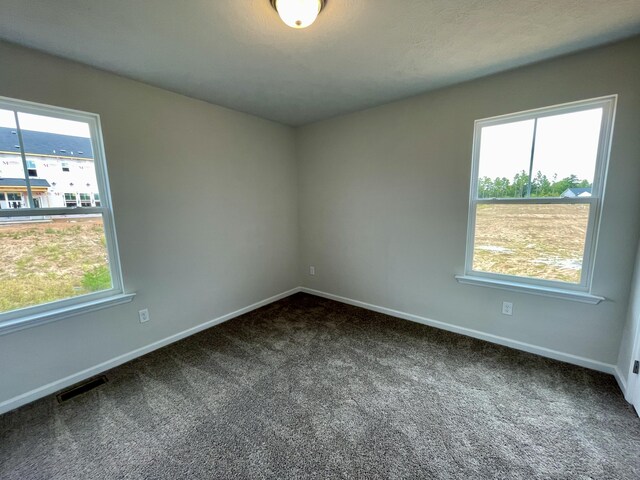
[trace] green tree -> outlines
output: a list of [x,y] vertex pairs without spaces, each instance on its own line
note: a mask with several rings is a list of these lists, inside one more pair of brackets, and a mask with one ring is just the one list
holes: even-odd
[[515,198],[521,198],[526,197],[528,189],[529,183],[529,176],[523,169],[521,172],[516,174],[513,181],[511,194],[510,197]]
[[[523,170],[514,176],[512,181],[505,177],[496,177],[495,180],[485,176],[479,179],[478,184],[478,194],[479,198],[523,198],[527,196],[529,185],[529,175]],[[554,174],[551,180],[539,170],[531,180],[531,197],[559,197],[567,188],[589,188],[593,185],[586,179],[580,180],[577,176],[573,174],[560,180],[557,179],[557,174]]]
[[[559,197],[563,192],[569,188],[576,188],[580,183],[580,181],[576,175],[573,174],[568,177],[566,177],[558,181],[553,183],[552,187],[552,191],[553,195],[551,196]],[[586,186],[591,186],[587,181]]]
[[544,176],[540,170],[532,180],[531,197],[546,197],[551,195],[551,190],[552,186],[545,174]]

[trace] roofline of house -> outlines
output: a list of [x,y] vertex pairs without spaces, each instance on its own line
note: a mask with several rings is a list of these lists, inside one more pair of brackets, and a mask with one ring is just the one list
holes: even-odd
[[[74,157],[55,155],[44,154],[32,153],[28,153],[25,155],[33,156],[49,158],[63,159],[88,160],[95,160],[91,157]],[[20,156],[20,152],[8,151],[1,151],[0,149],[0,154],[8,154],[13,155]]]

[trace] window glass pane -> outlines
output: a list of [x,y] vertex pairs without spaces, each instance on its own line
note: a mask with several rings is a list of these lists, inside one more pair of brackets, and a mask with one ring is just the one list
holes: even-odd
[[81,193],[80,196],[80,202],[82,207],[91,207],[91,198],[89,194],[85,193]]
[[478,180],[478,198],[512,198],[525,196],[528,182],[534,126],[534,119],[484,127],[481,129]]
[[7,194],[6,197],[0,197],[0,209],[11,209],[24,208],[28,207],[28,202],[24,168],[22,161],[18,135],[15,122],[14,112],[9,110],[0,110],[0,192]]
[[14,131],[16,129],[14,112],[12,110],[8,110],[0,109],[0,128],[8,128]]
[[590,196],[595,171],[603,110],[599,108],[588,110],[539,118],[536,131],[535,152],[533,166],[531,196],[567,196],[571,197],[580,196]]
[[0,313],[16,309],[68,298],[111,288],[111,278],[103,222],[100,215],[78,215],[80,216],[32,217],[37,222],[23,223],[12,222],[1,226],[0,234]]
[[65,193],[64,196],[65,201],[65,205],[64,206],[68,207],[73,208],[78,206],[77,195],[73,193]]
[[[98,189],[88,123],[60,119],[46,116],[27,114],[20,112],[18,116],[26,154],[34,199],[41,207],[50,208],[89,206],[79,201],[79,196],[83,194],[90,195]],[[72,201],[67,198],[66,193],[71,193],[78,198]]]
[[35,162],[31,160],[27,160],[27,165],[28,173],[29,177],[37,177],[37,166]]
[[586,204],[478,204],[476,214],[475,240],[474,247],[473,270],[484,272],[574,283],[580,283],[590,205]]

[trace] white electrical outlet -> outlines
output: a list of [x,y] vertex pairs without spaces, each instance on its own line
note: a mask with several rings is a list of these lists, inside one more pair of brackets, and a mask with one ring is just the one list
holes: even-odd
[[139,315],[140,323],[144,323],[149,321],[150,319],[149,309],[144,309],[139,311]]
[[313,276],[314,274],[315,276],[315,268],[314,266],[310,266],[309,269],[309,274]]
[[502,314],[511,316],[513,313],[513,303],[509,302],[503,302],[502,307]]

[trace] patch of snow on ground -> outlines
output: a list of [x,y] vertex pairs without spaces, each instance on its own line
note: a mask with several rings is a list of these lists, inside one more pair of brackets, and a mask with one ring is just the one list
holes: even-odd
[[477,246],[476,248],[477,250],[481,250],[499,253],[513,253],[513,251],[507,248],[498,246]]
[[568,270],[581,270],[582,266],[582,259],[571,259],[555,257],[550,258],[541,258],[533,260],[533,263],[555,266]]

